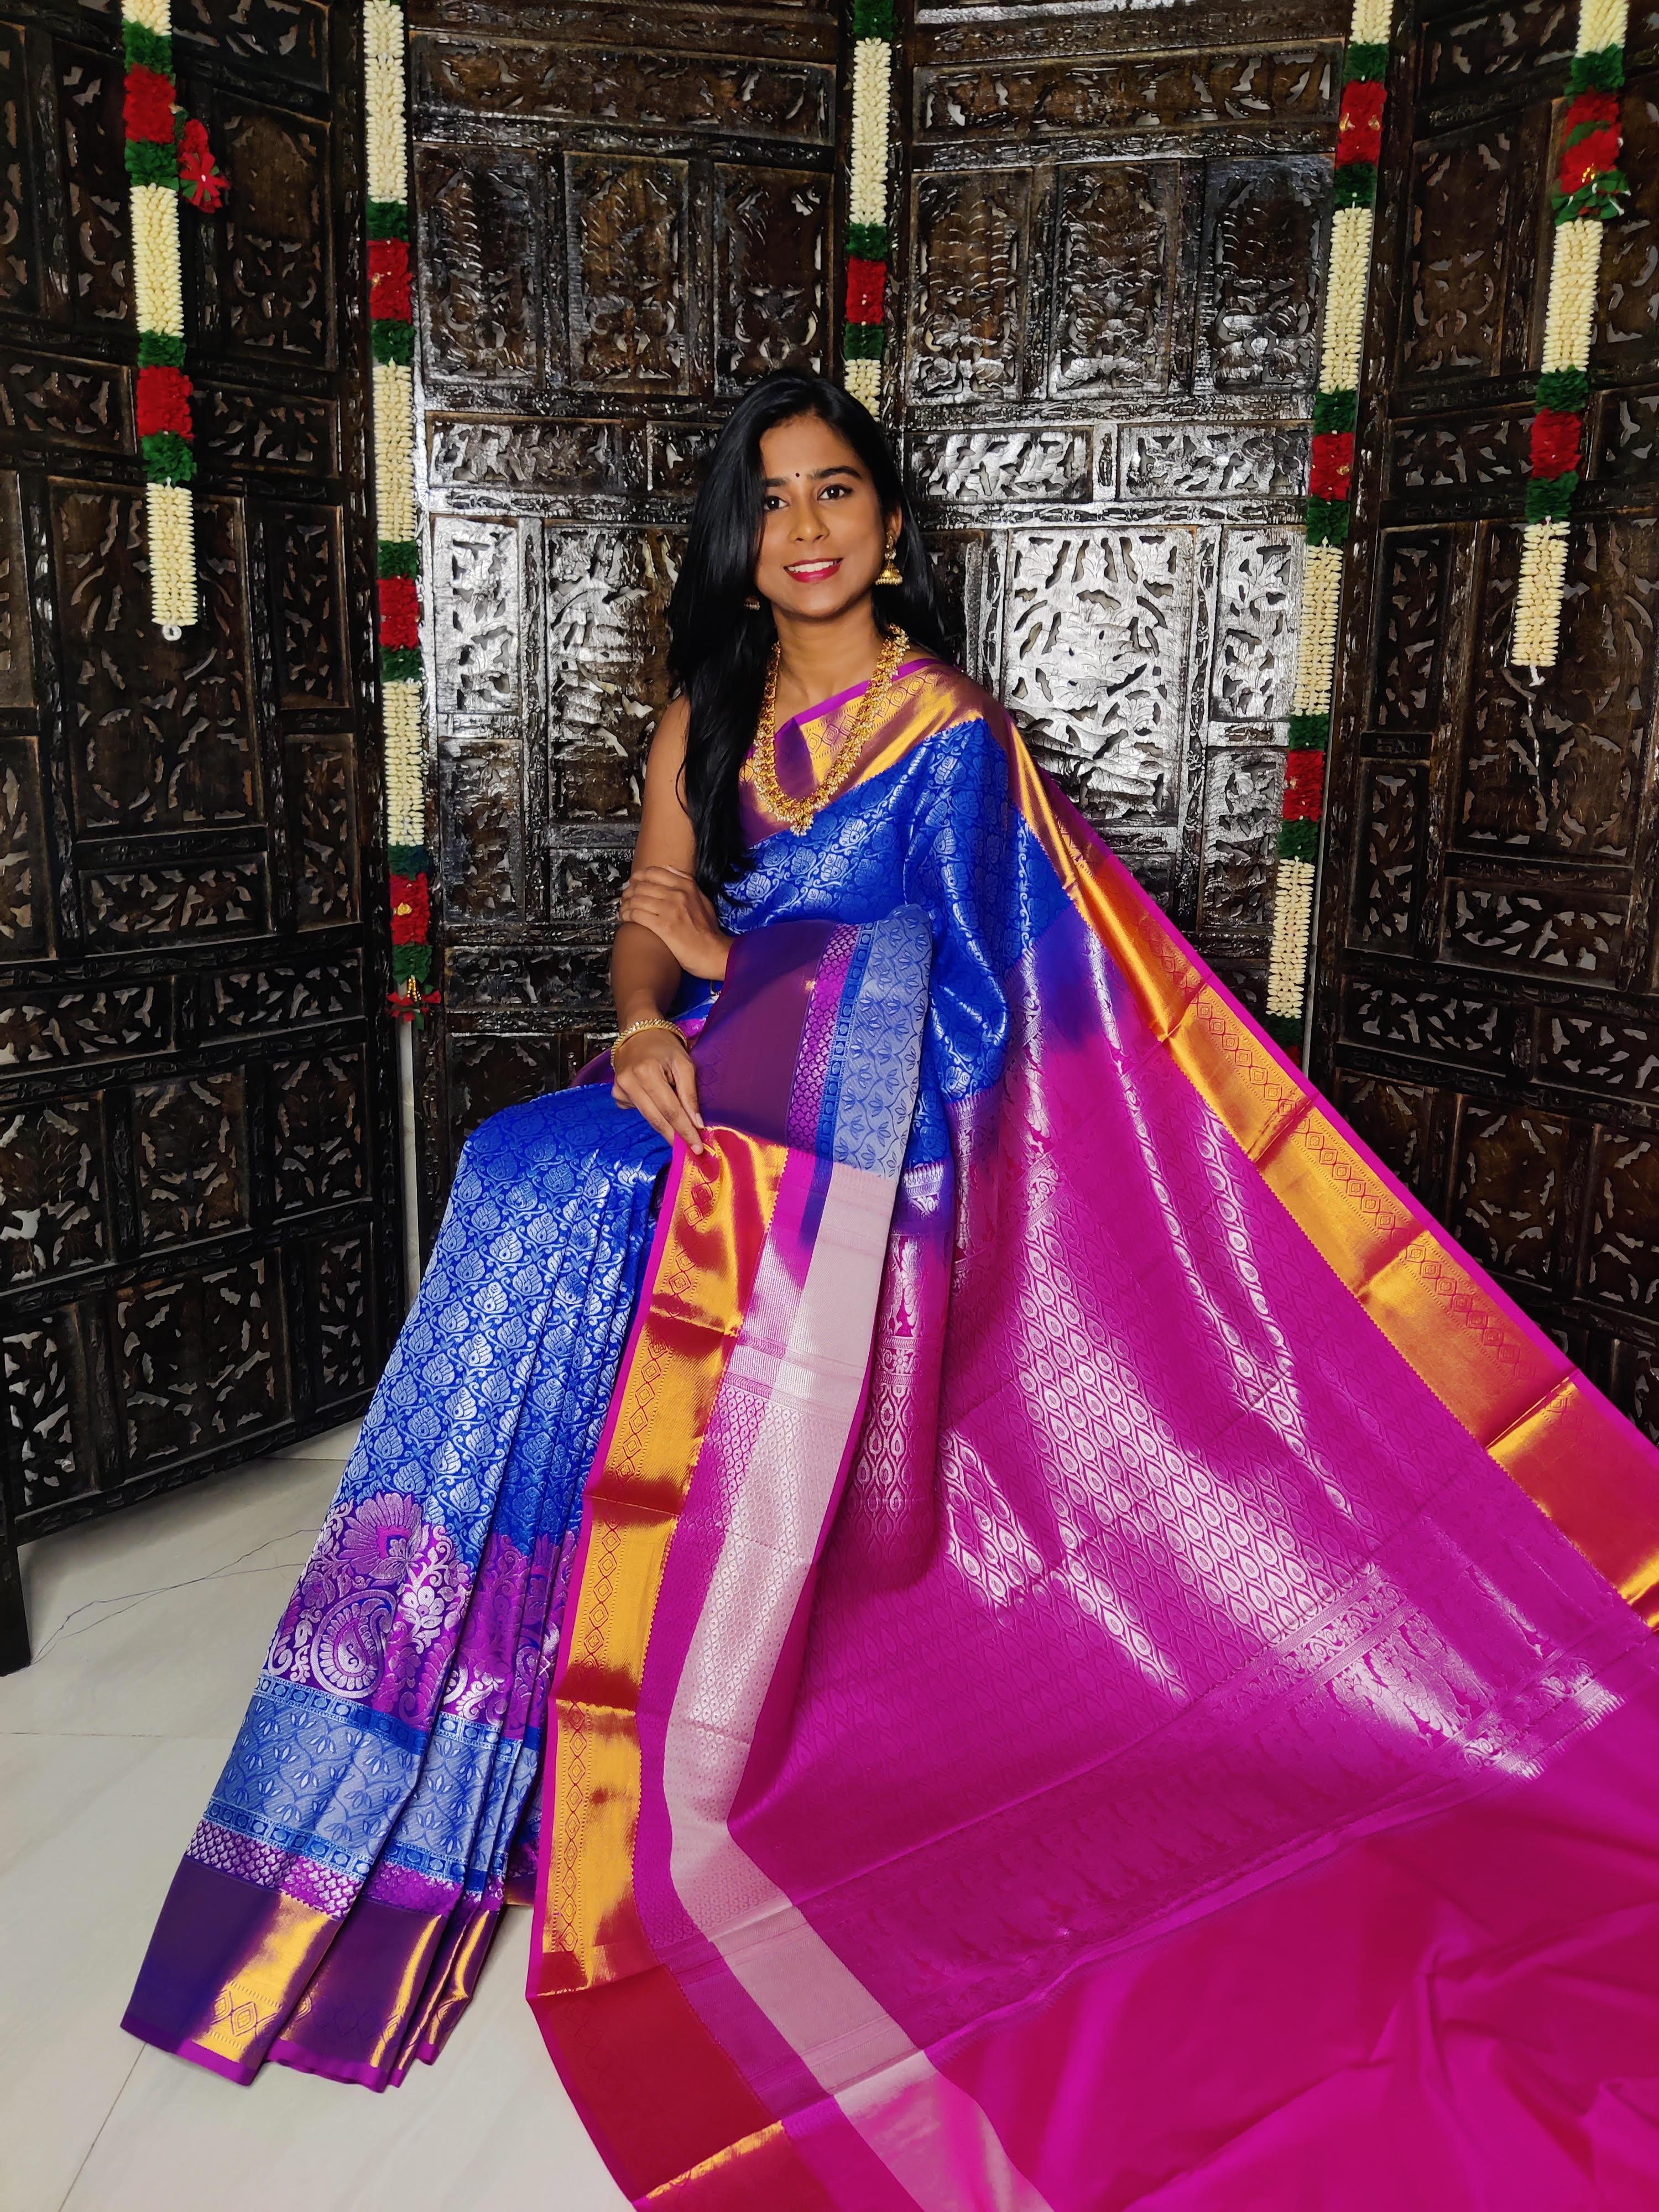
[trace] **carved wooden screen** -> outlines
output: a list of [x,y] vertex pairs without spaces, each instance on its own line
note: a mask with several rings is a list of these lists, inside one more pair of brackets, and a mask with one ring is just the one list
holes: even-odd
[[902,71],[909,173],[899,195],[902,353],[897,398],[909,471],[963,611],[964,665],[1005,699],[1040,757],[1247,1003],[1262,1002],[1298,614],[1301,530],[1346,7],[1317,0],[1170,6],[920,7]]
[[737,392],[775,365],[831,366],[831,229],[839,24],[834,9],[799,4],[767,12],[445,3],[411,9],[424,455],[430,511],[431,666],[438,753],[446,1016],[421,1063],[428,1232],[461,1135],[490,1109],[562,1083],[610,1024],[606,969],[615,903],[635,834],[643,744],[667,696],[662,628],[700,453]]
[[[1250,12],[1203,5],[925,10],[908,30],[896,75],[896,423],[957,612],[964,665],[1003,690],[1042,755],[1248,996],[1262,987],[1299,583],[1299,527],[1345,8],[1336,0],[1272,0]],[[441,810],[446,1022],[422,1069],[433,1210],[459,1136],[492,1108],[559,1082],[608,1026],[605,951],[638,805],[640,745],[666,696],[659,626],[699,451],[732,394],[768,366],[830,358],[848,115],[836,107],[848,11],[805,6],[747,13],[428,0],[414,9],[425,454],[432,515],[432,648]]]
[[1650,1432],[1659,1432],[1659,1019],[1654,946],[1656,623],[1659,590],[1659,8],[1632,8],[1632,78],[1623,106],[1632,213],[1607,231],[1595,331],[1587,484],[1573,525],[1561,663],[1536,687],[1508,664],[1533,377],[1540,357],[1550,220],[1546,191],[1578,11],[1561,0],[1523,3],[1427,9],[1394,76],[1367,376],[1379,395],[1359,476],[1363,528],[1354,551],[1322,903],[1315,1073],[1369,1140],[1466,1244]]
[[[375,804],[364,687],[371,680],[373,557],[366,508],[356,9],[307,0],[174,0],[180,97],[207,124],[232,191],[219,217],[183,214],[190,366],[197,385],[202,623],[171,646],[150,623],[133,407],[135,354],[117,0],[0,7],[0,1323],[9,1407],[4,1486],[15,1538],[42,1532],[340,1419],[364,1404],[397,1316],[396,1109],[384,1006],[384,875],[359,848]],[[10,1582],[3,1660],[26,1658],[10,1548],[0,1547]]]

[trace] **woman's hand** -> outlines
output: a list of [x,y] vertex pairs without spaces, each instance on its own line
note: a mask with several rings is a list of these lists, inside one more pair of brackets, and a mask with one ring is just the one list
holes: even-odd
[[684,972],[700,979],[724,981],[732,939],[720,928],[714,908],[690,874],[675,867],[658,865],[636,869],[622,891],[621,920],[649,928],[670,951]]
[[674,1031],[665,1027],[641,1030],[612,1051],[613,1097],[618,1103],[638,1109],[660,1134],[672,1140],[676,1134],[683,1137],[694,1154],[702,1152],[704,1124],[698,1106],[696,1068],[688,1048]]

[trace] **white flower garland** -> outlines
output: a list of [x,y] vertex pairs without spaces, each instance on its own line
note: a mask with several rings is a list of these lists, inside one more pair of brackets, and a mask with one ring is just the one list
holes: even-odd
[[1543,350],[1531,431],[1531,477],[1528,488],[1510,659],[1536,674],[1557,662],[1566,574],[1570,513],[1579,485],[1589,389],[1588,378],[1605,222],[1620,213],[1626,181],[1619,168],[1627,0],[1581,0],[1577,46],[1569,78],[1570,102],[1561,126],[1553,236]]
[[126,118],[134,300],[139,334],[138,410],[141,434],[157,382],[171,380],[172,428],[166,437],[140,436],[147,472],[145,506],[152,620],[172,642],[199,618],[193,501],[187,480],[194,466],[190,439],[189,383],[183,374],[185,337],[179,231],[178,161],[173,142],[170,0],[123,0],[122,15],[127,62]]
[[403,9],[392,0],[364,0],[362,35],[366,112],[375,517],[378,540],[382,720],[394,982],[390,1004],[398,1017],[419,1022],[439,994],[426,988],[431,973],[429,857],[426,848],[425,744],[419,661],[419,520],[416,496],[412,319],[409,236],[406,66],[407,30]]
[[893,35],[892,0],[854,0],[854,36],[849,183],[847,314],[843,328],[843,369],[845,386],[872,412],[878,411],[885,328],[885,288],[888,272],[888,201]]
[[1279,834],[1265,1013],[1266,1025],[1284,1049],[1301,1055],[1346,548],[1349,531],[1358,386],[1362,361],[1393,0],[1355,0],[1346,52],[1335,160],[1335,196],[1314,420],[1297,657]]

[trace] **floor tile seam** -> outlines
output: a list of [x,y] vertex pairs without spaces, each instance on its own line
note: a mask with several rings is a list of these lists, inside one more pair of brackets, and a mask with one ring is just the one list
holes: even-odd
[[[221,1567],[174,1582],[160,1583],[151,1588],[87,1599],[71,1610],[54,1629],[49,1631],[33,1662],[37,1667],[59,1643],[94,1632],[109,1620],[118,1619],[150,1599],[222,1580],[282,1573],[292,1577],[303,1569],[305,1562],[274,1561],[262,1566],[245,1566],[241,1563],[272,1545],[290,1541],[307,1534],[314,1539],[319,1530],[297,1530],[269,1539]],[[82,1614],[99,1606],[118,1608],[76,1631],[70,1626]]]
[[135,2052],[126,2073],[111,2100],[71,2179],[68,2188],[59,2201],[55,2212],[68,2212],[70,2203],[96,2147],[121,2100],[125,2097],[144,2054],[143,2045]]

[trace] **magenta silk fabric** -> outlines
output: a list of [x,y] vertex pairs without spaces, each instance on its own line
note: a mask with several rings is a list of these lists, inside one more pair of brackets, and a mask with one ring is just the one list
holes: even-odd
[[[881,1279],[866,1407],[850,1449],[840,1423],[791,1464],[790,1482],[811,1490],[784,1634],[750,1667],[766,1606],[755,1576],[720,1577],[743,1513],[746,1460],[715,1430],[705,1443],[653,1626],[640,1717],[646,1778],[635,1880],[651,1943],[835,2205],[869,2212],[1188,2212],[1650,2206],[1659,2202],[1659,1678],[1650,1633],[1430,1392],[1350,1297],[1147,1028],[1084,921],[1068,912],[1045,929],[1004,982],[1013,1020],[1003,1079],[951,1109],[951,1156],[906,1170]],[[770,1261],[784,1302],[747,1323],[766,1342],[788,1337],[813,1267],[812,1222],[782,1200]],[[711,1656],[693,1693],[746,1748],[707,1841],[706,1751],[677,1729],[699,1642]]]

